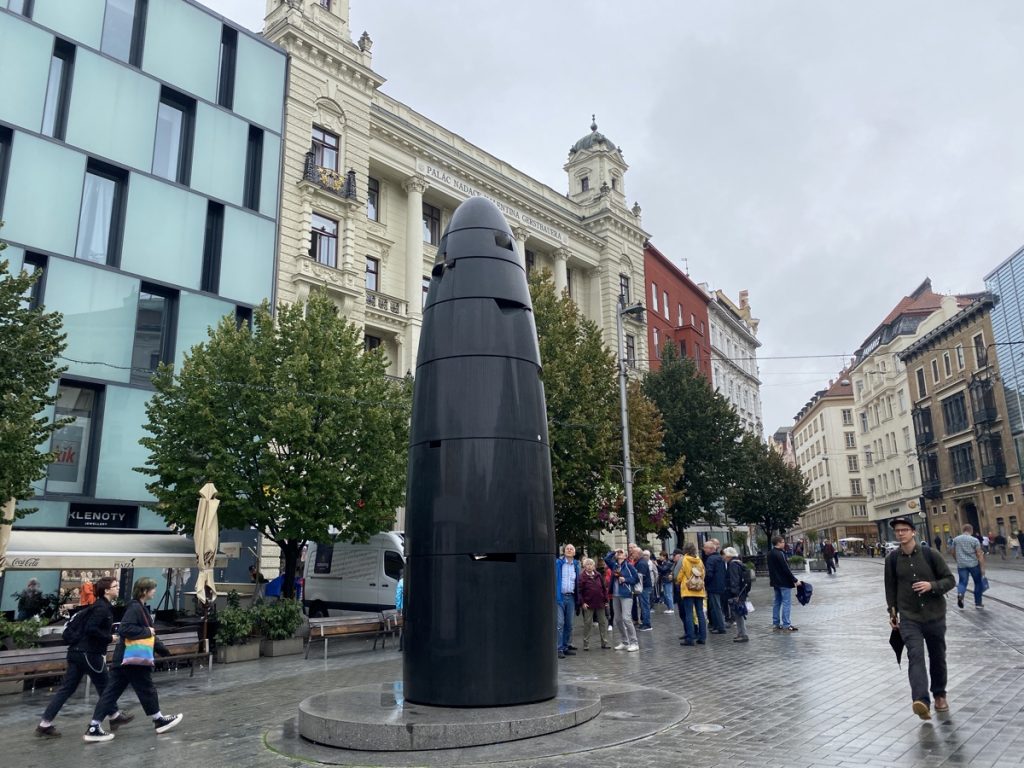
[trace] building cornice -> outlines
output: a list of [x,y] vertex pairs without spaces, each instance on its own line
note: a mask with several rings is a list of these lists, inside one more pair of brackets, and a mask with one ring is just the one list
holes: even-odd
[[902,351],[897,353],[897,357],[904,362],[912,361],[926,352],[937,342],[948,336],[955,334],[965,326],[971,324],[978,316],[990,311],[998,303],[998,299],[994,294],[986,293]]

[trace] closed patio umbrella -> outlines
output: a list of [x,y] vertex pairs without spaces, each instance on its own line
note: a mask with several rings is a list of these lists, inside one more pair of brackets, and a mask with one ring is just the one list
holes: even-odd
[[219,545],[219,530],[218,513],[219,501],[215,497],[218,491],[212,483],[206,483],[199,492],[200,498],[197,513],[194,540],[199,572],[196,584],[197,599],[204,603],[207,602],[207,587],[210,592],[209,597],[215,599],[217,595],[213,574],[213,569]]

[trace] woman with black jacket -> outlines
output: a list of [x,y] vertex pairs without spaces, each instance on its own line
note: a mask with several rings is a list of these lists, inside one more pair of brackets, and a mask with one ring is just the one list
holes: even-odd
[[[110,600],[118,598],[119,582],[111,577],[103,577],[94,584],[94,593],[97,597],[94,604],[84,609],[90,613],[78,620],[85,621],[82,639],[68,648],[67,657],[67,668],[61,685],[51,698],[40,723],[35,730],[38,737],[54,738],[62,735],[52,723],[61,708],[77,689],[83,677],[87,674],[97,689],[98,695],[102,696],[108,682],[106,663],[107,648],[112,638],[113,613]],[[115,714],[110,718],[110,727],[115,728],[131,721],[135,717],[114,707]]]
[[156,582],[152,579],[142,578],[133,587],[133,599],[127,608],[118,629],[119,638],[114,656],[110,683],[96,705],[90,725],[83,738],[86,742],[105,742],[114,738],[114,734],[104,732],[101,726],[103,718],[117,713],[116,698],[131,684],[145,712],[153,721],[157,733],[164,733],[177,725],[184,717],[180,713],[171,717],[165,717],[160,710],[158,696],[152,680],[152,671],[154,664],[154,653],[163,657],[170,654],[157,637],[145,603],[152,599],[156,591]]

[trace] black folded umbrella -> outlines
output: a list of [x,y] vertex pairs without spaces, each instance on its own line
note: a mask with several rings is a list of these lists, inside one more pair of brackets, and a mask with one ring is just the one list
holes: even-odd
[[900,632],[899,628],[893,628],[890,635],[889,642],[896,655],[898,666],[901,666],[901,661],[903,652],[905,645]]

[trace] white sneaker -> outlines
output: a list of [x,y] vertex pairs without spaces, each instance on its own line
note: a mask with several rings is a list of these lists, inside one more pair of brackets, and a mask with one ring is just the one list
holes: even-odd
[[664,614],[673,614],[675,613],[674,610],[670,609],[664,611]]
[[628,646],[624,643],[620,643],[614,647],[614,650],[627,650]]
[[613,631],[613,625],[609,624],[607,628],[608,633]]
[[631,644],[626,648],[627,652],[635,652],[639,651],[639,645],[637,644]]
[[183,718],[183,713],[172,716],[165,716],[153,721],[157,733],[164,733],[170,730],[179,724]]

